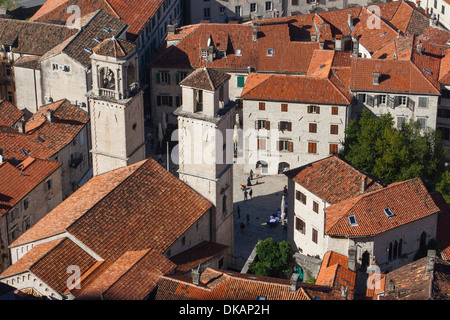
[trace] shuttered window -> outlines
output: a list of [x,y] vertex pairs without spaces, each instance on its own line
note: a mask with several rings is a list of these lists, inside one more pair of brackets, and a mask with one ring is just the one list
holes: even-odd
[[313,142],[309,142],[308,145],[308,153],[314,154],[317,153],[317,143]]
[[330,125],[330,134],[338,134],[338,125]]
[[338,152],[338,144],[330,144],[329,151],[330,154],[337,154]]
[[299,218],[297,216],[296,219],[296,230],[303,234],[305,234],[305,222]]
[[317,123],[310,123],[309,126],[309,132],[312,133],[317,133]]
[[244,87],[245,81],[245,80],[244,76],[238,76],[237,79],[237,87]]

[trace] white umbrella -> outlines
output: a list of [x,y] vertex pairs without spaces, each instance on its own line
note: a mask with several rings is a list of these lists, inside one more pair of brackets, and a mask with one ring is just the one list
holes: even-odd
[[282,196],[281,205],[281,218],[280,216],[281,220],[283,226],[284,225],[285,213],[285,196]]
[[166,114],[164,111],[162,114],[162,128],[164,131],[165,133],[167,126],[166,118]]
[[162,124],[160,123],[158,123],[158,137],[161,144],[163,139],[163,135]]

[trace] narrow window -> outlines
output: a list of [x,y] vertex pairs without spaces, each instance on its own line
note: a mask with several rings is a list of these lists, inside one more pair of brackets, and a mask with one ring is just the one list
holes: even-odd
[[318,232],[317,230],[313,228],[312,231],[312,241],[317,244],[318,242]]
[[319,203],[315,201],[313,201],[313,211],[317,213],[319,212]]

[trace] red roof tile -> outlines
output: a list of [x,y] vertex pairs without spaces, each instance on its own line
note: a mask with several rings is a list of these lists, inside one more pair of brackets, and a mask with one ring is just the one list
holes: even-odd
[[316,161],[301,167],[285,172],[288,177],[317,196],[331,204],[334,204],[353,197],[358,196],[361,192],[362,184],[362,180],[365,175],[366,179],[366,192],[382,189],[383,187],[382,182],[376,178],[354,167],[342,159],[338,156],[332,156]]
[[23,111],[20,110],[12,104],[6,100],[2,100],[0,103],[0,126],[12,127],[16,122],[23,118],[24,114]]
[[62,165],[59,162],[36,159],[28,157],[18,165],[17,165],[8,160],[6,160],[0,163],[0,217],[20,201],[37,186],[47,178]]
[[[359,236],[372,236],[406,224],[438,213],[440,210],[436,205],[423,184],[421,180],[417,178],[389,185],[385,188],[357,196],[325,208],[326,220],[326,233],[335,236],[346,236],[350,237]],[[351,225],[349,221],[350,216],[356,217],[356,225]],[[390,209],[394,216],[389,218],[385,211],[386,207]]]

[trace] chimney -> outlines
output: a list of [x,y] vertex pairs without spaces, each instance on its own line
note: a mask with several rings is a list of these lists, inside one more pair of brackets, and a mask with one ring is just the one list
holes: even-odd
[[434,270],[434,266],[436,257],[436,250],[428,250],[427,255],[427,261],[426,272],[431,272]]
[[353,57],[358,57],[359,53],[359,40],[356,36],[356,38],[352,38],[353,44]]
[[341,300],[347,300],[348,290],[349,289],[345,286],[342,286],[341,289]]
[[47,120],[51,123],[53,123],[53,111],[49,109],[47,110],[46,111],[46,116]]
[[320,40],[319,41],[319,49],[323,50],[324,48],[324,42],[326,42],[322,39]]
[[373,72],[373,85],[379,85],[379,81],[380,73],[375,72],[374,74]]
[[353,26],[353,18],[352,14],[348,14],[348,25],[351,29]]
[[297,287],[298,283],[299,275],[298,273],[293,273],[290,279],[290,292],[295,292],[297,291]]
[[[367,177],[366,175],[362,175],[361,182],[361,194],[365,194],[364,193],[367,187]],[[375,80],[374,81],[375,83]]]
[[168,25],[167,26],[167,33],[168,35],[172,35],[176,34],[176,29],[175,25],[170,24]]
[[211,35],[210,37],[207,44],[208,45],[207,60],[209,62],[213,62],[214,58],[214,46]]
[[336,35],[335,40],[335,51],[342,51],[342,35]]
[[258,39],[258,30],[256,26],[254,26],[253,29],[253,41],[257,41]]
[[356,269],[356,247],[353,245],[351,245],[348,249],[348,269],[355,271]]
[[194,285],[199,285],[200,279],[200,272],[197,270],[192,269],[194,270],[191,271],[192,281]]
[[388,293],[392,293],[395,292],[395,284],[393,280],[391,278],[388,283]]
[[417,45],[417,52],[420,54],[422,54],[422,44],[420,41]]
[[20,133],[25,133],[25,123],[24,119],[21,119],[17,122],[16,127]]

